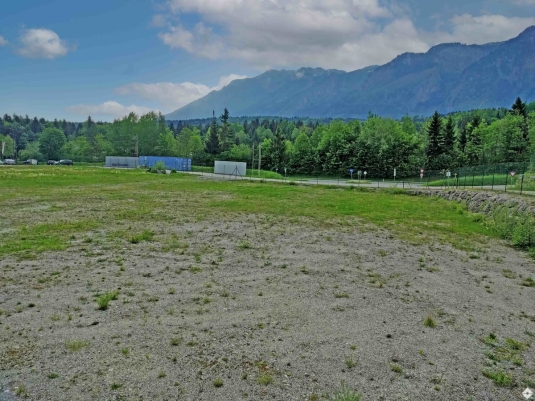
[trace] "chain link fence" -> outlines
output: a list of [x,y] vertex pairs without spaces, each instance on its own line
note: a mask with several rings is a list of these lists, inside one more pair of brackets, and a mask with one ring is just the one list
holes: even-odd
[[[535,191],[535,173],[530,174],[532,162],[516,162],[436,170],[416,169],[408,170],[398,169],[380,170],[355,168],[335,174],[312,173],[308,174],[297,173],[290,168],[286,167],[269,171],[259,170],[249,162],[247,166],[247,174],[244,176],[226,175],[218,178],[281,181],[307,184],[386,188],[400,188],[405,189],[414,188],[437,189],[478,189],[500,191],[517,191],[522,193],[528,191]],[[214,171],[214,163],[198,163],[194,163],[192,173],[212,175]]]

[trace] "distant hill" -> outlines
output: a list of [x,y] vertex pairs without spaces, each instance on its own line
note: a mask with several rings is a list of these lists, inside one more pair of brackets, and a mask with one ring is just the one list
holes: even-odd
[[270,70],[256,77],[234,81],[221,90],[212,92],[166,116],[168,120],[181,120],[211,117],[213,109],[218,116],[226,106],[233,116],[260,116],[271,115],[284,117],[305,116],[316,118],[364,118],[371,113],[398,118],[404,115],[430,115],[436,110],[442,113],[480,108],[510,106],[518,95],[525,101],[535,100],[535,26],[527,29],[517,37],[504,42],[481,45],[443,44],[435,46],[426,53],[404,53],[383,66],[372,66],[352,72],[314,68],[302,68],[296,71],[284,70]]

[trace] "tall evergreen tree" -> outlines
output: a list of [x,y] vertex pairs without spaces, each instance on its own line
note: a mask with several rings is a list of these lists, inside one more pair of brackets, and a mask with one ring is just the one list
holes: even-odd
[[436,161],[439,155],[443,153],[443,149],[444,141],[442,129],[442,119],[438,112],[435,112],[431,120],[427,129],[428,138],[427,157],[428,165],[433,168],[436,167]]
[[284,134],[280,126],[276,131],[271,147],[270,156],[272,163],[273,167],[280,172],[284,167],[285,158],[286,152],[286,148],[285,143]]
[[36,133],[36,134],[41,132],[42,130],[41,124],[40,124],[38,119],[36,118],[38,117],[34,117],[34,119],[32,120],[30,128],[32,132]]
[[443,152],[449,155],[453,155],[454,151],[455,135],[455,126],[454,121],[452,116],[450,115],[448,118],[444,127],[443,138]]
[[230,129],[229,117],[229,112],[227,108],[225,108],[223,113],[220,117],[222,124],[220,134],[220,139],[221,147],[223,151],[228,150],[234,143],[234,139]]
[[527,109],[527,105],[522,101],[520,97],[517,97],[517,98],[510,111],[512,114],[519,115],[527,119],[528,115]]
[[219,132],[220,128],[217,122],[217,119],[213,116],[209,131],[209,135],[206,142],[206,152],[210,154],[215,155],[219,152],[220,148],[219,139]]
[[468,141],[468,137],[467,126],[466,126],[461,130],[459,138],[459,150],[462,152],[464,152]]

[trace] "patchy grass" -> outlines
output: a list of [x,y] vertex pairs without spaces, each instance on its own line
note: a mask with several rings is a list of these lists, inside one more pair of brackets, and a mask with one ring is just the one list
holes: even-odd
[[[304,217],[323,224],[349,224],[347,218],[354,217],[390,230],[415,243],[425,243],[436,240],[449,243],[460,248],[484,241],[483,236],[498,237],[497,233],[470,217],[470,213],[459,205],[432,197],[416,197],[390,191],[365,190],[356,192],[350,189],[333,190],[329,187],[310,187],[243,181],[209,181],[185,174],[162,175],[148,174],[135,170],[117,170],[86,167],[67,169],[47,170],[45,165],[33,169],[0,169],[0,179],[3,189],[0,195],[0,206],[7,211],[20,200],[37,199],[43,204],[61,202],[67,206],[47,214],[50,222],[35,224],[30,213],[22,216],[9,228],[15,235],[6,236],[0,247],[0,256],[68,249],[73,235],[87,236],[90,231],[107,226],[109,221],[130,221],[134,223],[146,221],[168,221],[174,219],[176,207],[156,195],[163,194],[173,197],[179,194],[181,199],[197,199],[192,203],[181,204],[184,213],[191,213],[195,216],[219,215],[223,212],[284,216],[289,218]],[[133,243],[154,240],[154,233],[149,230],[136,234],[130,234],[126,239]],[[68,213],[78,207],[95,210],[94,219],[79,219],[78,213]],[[163,246],[181,252],[187,247],[178,240]],[[247,243],[237,244],[240,249],[247,249]],[[109,207],[98,207],[107,202]],[[114,191],[105,190],[113,185]],[[40,179],[34,179],[37,172]],[[93,241],[86,246],[93,246]]]
[[142,233],[134,235],[129,238],[129,242],[133,244],[137,244],[142,242],[145,241],[149,242],[153,240],[154,234],[155,233],[149,230],[146,230],[142,232]]
[[89,341],[79,340],[72,340],[66,342],[66,348],[71,351],[74,352],[80,351],[80,350],[89,346],[90,342]]

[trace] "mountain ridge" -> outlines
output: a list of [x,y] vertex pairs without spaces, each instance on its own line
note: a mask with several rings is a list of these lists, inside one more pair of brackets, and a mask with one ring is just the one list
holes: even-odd
[[433,46],[425,53],[402,53],[390,62],[380,66],[371,66],[349,72],[333,69],[303,67],[296,70],[269,70],[255,77],[234,81],[219,91],[215,91],[167,115],[168,120],[184,120],[211,116],[214,109],[219,115],[226,106],[233,115],[277,115],[281,117],[306,116],[314,118],[365,118],[370,111],[387,117],[399,118],[404,115],[428,115],[437,110],[442,113],[486,107],[499,107],[508,106],[519,96],[528,101],[535,100],[535,26],[531,26],[516,37],[505,41],[478,45],[468,45],[460,43],[444,43]]

